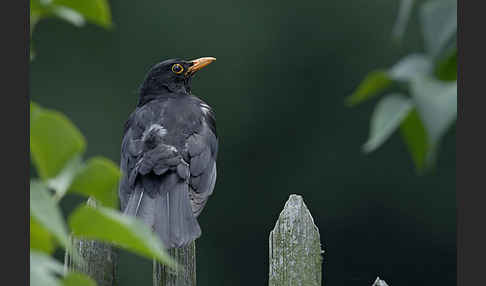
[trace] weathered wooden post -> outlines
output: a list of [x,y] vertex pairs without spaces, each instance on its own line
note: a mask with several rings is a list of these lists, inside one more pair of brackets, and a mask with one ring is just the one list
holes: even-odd
[[372,285],[373,286],[388,286],[388,284],[383,280],[381,280],[378,276]]
[[271,232],[269,238],[269,286],[321,286],[322,276],[322,263],[321,248],[319,230],[315,225],[312,217],[301,196],[292,194],[287,201],[283,210],[280,214],[275,226]]
[[179,265],[179,271],[176,271],[164,265],[162,265],[154,260],[153,265],[153,286],[196,286],[196,254],[195,241],[194,241],[185,247],[172,249],[167,250],[169,254]]
[[[65,270],[77,271],[85,274],[89,276],[94,280],[95,280],[98,286],[113,286],[118,285],[116,269],[117,257],[116,253],[110,244],[100,242],[93,240],[84,240],[75,238],[71,236],[70,242],[73,248],[77,250],[81,257],[85,262],[83,266],[75,264],[71,256],[66,251],[64,264]],[[89,197],[87,204],[91,206],[96,206],[96,201]]]

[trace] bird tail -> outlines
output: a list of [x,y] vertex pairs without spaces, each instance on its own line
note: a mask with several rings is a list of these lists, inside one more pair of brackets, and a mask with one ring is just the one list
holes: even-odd
[[[176,173],[167,173],[163,176],[143,176],[140,183],[136,185],[135,190],[130,198],[126,207],[124,213],[139,218],[151,228],[159,237],[166,248],[177,248],[185,246],[197,238],[201,235],[201,229],[193,213],[189,195],[189,187],[187,182],[179,178]],[[152,188],[157,185],[157,188]]]

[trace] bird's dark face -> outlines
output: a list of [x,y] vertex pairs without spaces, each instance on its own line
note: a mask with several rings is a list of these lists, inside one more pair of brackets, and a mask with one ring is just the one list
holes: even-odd
[[161,62],[152,67],[148,73],[141,87],[141,96],[153,94],[167,93],[165,92],[187,94],[191,93],[191,81],[192,77],[197,71],[211,63],[216,59],[212,57],[205,57],[188,61],[180,59],[172,59]]

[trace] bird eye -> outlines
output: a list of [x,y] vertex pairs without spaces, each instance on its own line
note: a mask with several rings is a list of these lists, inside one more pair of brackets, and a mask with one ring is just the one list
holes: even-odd
[[181,64],[174,64],[172,67],[172,71],[176,74],[181,74],[184,70],[184,69]]

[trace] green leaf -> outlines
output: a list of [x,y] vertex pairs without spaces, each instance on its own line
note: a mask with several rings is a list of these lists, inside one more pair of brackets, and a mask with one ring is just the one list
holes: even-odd
[[[30,0],[30,18],[31,36],[38,22],[45,18],[54,17],[62,19],[78,27],[83,26],[86,21],[93,23],[105,28],[110,28],[112,25],[110,8],[107,0]],[[31,55],[33,55],[33,50],[31,45]]]
[[408,82],[417,77],[422,77],[430,74],[432,70],[432,62],[428,56],[420,54],[411,54],[402,59],[393,66],[388,71],[382,70],[377,70],[370,72],[360,84],[354,93],[346,99],[348,105],[353,106],[365,101],[377,95],[391,85],[395,81]]
[[405,142],[411,154],[417,170],[420,173],[431,168],[435,161],[436,154],[441,138],[457,117],[457,83],[442,82],[431,78],[417,78],[412,81],[411,87],[411,91],[416,108],[407,118],[401,126],[401,132]]
[[403,120],[408,114],[413,107],[413,104],[409,98],[399,94],[392,94],[383,98],[377,105],[371,118],[370,131],[369,137],[367,141],[363,146],[363,151],[367,153],[372,152],[385,142],[400,125]]
[[422,122],[416,109],[414,108],[403,121],[400,127],[400,132],[415,165],[416,171],[421,174],[430,164],[430,159],[428,159],[428,154],[430,146],[428,140],[426,131],[424,126]]
[[69,272],[63,280],[62,283],[63,286],[96,286],[96,282],[93,279],[86,275],[81,273],[73,272]]
[[41,182],[30,182],[30,212],[33,218],[41,225],[56,237],[56,238],[63,246],[67,246],[68,238],[67,229],[65,223],[58,206],[50,194],[49,194],[47,189]]
[[55,200],[60,200],[69,189],[73,180],[82,168],[82,164],[80,156],[76,156],[69,161],[57,176],[51,179],[47,180],[47,186],[55,191],[56,193],[54,197]]
[[456,81],[457,79],[457,48],[455,48],[447,54],[446,57],[438,61],[436,66],[435,73],[438,79],[445,81]]
[[77,209],[70,215],[69,222],[70,227],[74,235],[84,239],[93,239],[114,244],[145,257],[151,259],[154,257],[160,262],[170,266],[175,267],[175,262],[165,253],[162,243],[156,235],[142,222],[130,216],[124,215],[117,211],[103,207],[93,207],[85,205]]
[[32,124],[32,121],[35,120],[38,115],[42,112],[43,112],[43,108],[41,107],[36,103],[32,101],[30,103],[30,124]]
[[66,249],[66,250],[73,258],[74,263],[80,266],[84,266],[85,263],[79,254],[76,249],[72,248],[72,245],[68,241],[67,228],[60,210],[53,197],[49,194],[46,186],[42,183],[38,181],[31,181],[30,186],[30,215],[43,227],[51,233]]
[[375,96],[387,88],[392,82],[392,81],[387,72],[383,70],[376,70],[369,73],[359,85],[355,91],[351,96],[347,97],[346,101],[349,106],[354,106],[367,100]]
[[100,157],[96,157],[89,160],[83,168],[75,178],[71,186],[70,192],[75,192],[87,196],[92,196],[103,205],[109,207],[116,208],[118,200],[117,196],[118,184],[120,177],[120,172],[118,167],[110,160]]
[[457,32],[457,0],[429,0],[421,6],[420,16],[425,45],[428,52],[434,59],[437,56]]
[[34,30],[36,26],[42,19],[54,17],[60,18],[73,24],[76,26],[81,26],[85,23],[83,16],[77,12],[69,8],[61,6],[54,5],[52,0],[30,0],[30,25],[31,37]]
[[397,40],[400,41],[403,39],[404,33],[408,24],[413,7],[415,3],[415,0],[401,0],[400,3],[399,12],[392,31],[392,37]]
[[417,77],[423,77],[432,73],[432,62],[428,56],[421,54],[411,54],[402,59],[391,68],[388,72],[389,75],[392,79],[397,81],[408,82]]
[[84,0],[80,1],[68,0],[53,0],[52,2],[55,6],[67,8],[81,15],[88,21],[101,26],[105,28],[110,28],[112,24],[111,19],[111,14],[108,2],[107,0]]
[[43,227],[30,215],[30,249],[32,249],[44,252],[48,254],[52,254],[55,248],[55,244],[52,235]]
[[30,0],[30,36],[32,36],[32,34],[35,28],[37,23],[44,17],[48,14],[48,10],[44,7],[46,5],[37,0]]
[[[58,112],[45,109],[41,112],[36,112],[35,116],[31,115],[30,138],[30,148],[33,161],[41,178],[45,179],[54,177],[64,168],[66,164],[76,156],[84,152],[86,143],[84,137],[72,122],[65,116]],[[39,110],[34,107],[34,111]]]
[[[77,11],[67,7],[61,6],[57,6],[53,5],[50,9],[50,13],[61,19],[62,19],[74,25],[75,26],[80,27],[84,26],[85,22],[85,20],[82,14],[81,14]],[[82,1],[78,1],[80,2],[84,2],[84,0]]]
[[59,286],[61,285],[57,275],[63,275],[63,265],[49,256],[41,252],[30,250],[30,286]]
[[453,82],[453,83],[440,81],[430,78],[416,78],[411,85],[411,92],[418,112],[427,132],[431,145],[437,144],[450,125],[454,122],[457,116],[457,82]]

